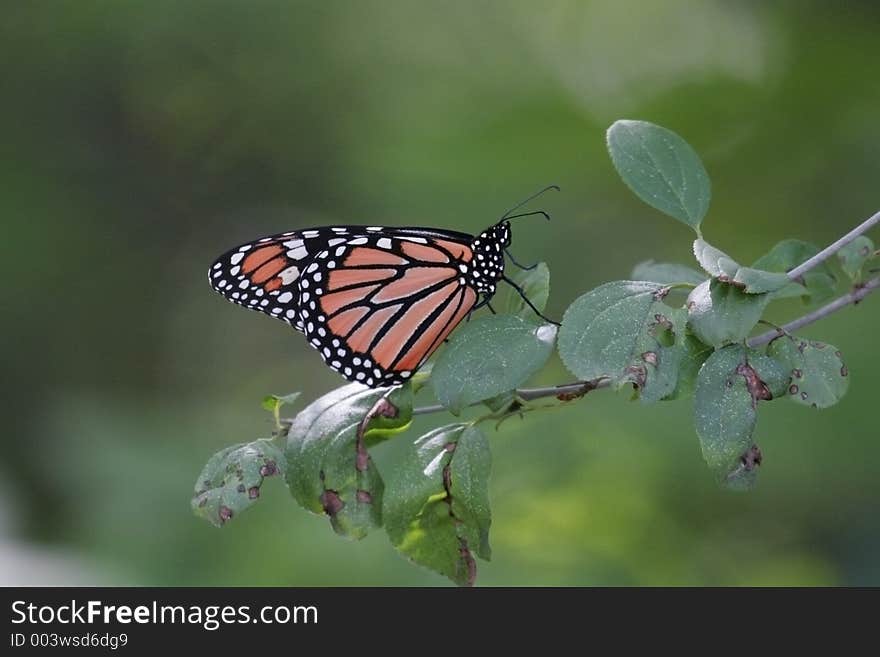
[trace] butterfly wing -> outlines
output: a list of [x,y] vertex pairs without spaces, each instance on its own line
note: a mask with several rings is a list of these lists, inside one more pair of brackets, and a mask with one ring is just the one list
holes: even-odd
[[235,247],[218,258],[212,264],[208,274],[210,285],[228,300],[251,310],[255,310],[284,321],[302,332],[303,326],[299,316],[299,295],[298,280],[303,269],[317,253],[344,242],[352,237],[351,228],[339,227],[287,232],[267,237]]
[[428,358],[475,305],[478,295],[468,283],[466,273],[473,255],[467,243],[469,236],[433,231],[401,230],[352,237],[342,244],[319,252],[300,278],[300,308],[306,337],[330,367],[348,379],[373,386],[398,384],[410,377]]
[[311,346],[317,349],[326,363],[346,378],[373,387],[400,384],[412,375],[432,354],[475,305],[478,297],[467,275],[473,255],[469,245],[473,237],[462,233],[419,228],[399,229],[348,226],[295,231],[269,237],[234,248],[216,260],[208,274],[213,288],[232,302],[285,321],[304,333]]

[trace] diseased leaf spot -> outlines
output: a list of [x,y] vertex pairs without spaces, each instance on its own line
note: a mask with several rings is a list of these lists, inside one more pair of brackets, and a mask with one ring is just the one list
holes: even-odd
[[792,384],[789,388],[789,392],[791,395],[795,395],[799,392],[799,388],[796,384]]
[[756,370],[746,363],[741,363],[736,367],[736,372],[744,377],[749,392],[754,403],[759,400],[767,401],[773,399],[772,393],[764,381],[760,379]]
[[337,492],[333,490],[327,489],[321,495],[319,500],[326,514],[332,517],[339,513],[344,508],[344,503]]
[[634,386],[638,388],[642,388],[645,386],[647,379],[647,371],[645,365],[630,365],[625,368],[625,373]]
[[747,472],[762,464],[763,458],[762,452],[757,444],[753,444],[740,458],[740,461]]
[[220,521],[220,523],[223,524],[232,518],[234,514],[233,513],[232,509],[224,505],[220,505],[218,514]]

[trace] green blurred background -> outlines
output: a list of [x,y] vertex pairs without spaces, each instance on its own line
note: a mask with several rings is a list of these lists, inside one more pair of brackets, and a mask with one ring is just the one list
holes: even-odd
[[[615,118],[649,119],[681,133],[701,154],[712,177],[714,201],[704,227],[708,240],[748,263],[781,238],[798,237],[824,245],[880,207],[880,49],[880,5],[865,0],[832,10],[826,2],[388,2],[6,2],[0,24],[2,154],[3,398],[5,413],[0,474],[0,560],[3,583],[219,585],[444,585],[447,580],[404,562],[380,531],[355,544],[333,536],[326,520],[295,507],[280,480],[269,481],[260,504],[220,531],[191,515],[191,486],[206,459],[222,446],[266,435],[273,425],[259,402],[265,394],[302,390],[309,400],[342,383],[297,334],[282,324],[223,302],[206,284],[207,265],[223,249],[263,234],[320,224],[429,225],[477,232],[517,200],[552,182],[564,190],[541,201],[555,220],[517,223],[513,250],[521,260],[546,259],[554,279],[549,311],[557,317],[580,292],[627,274],[643,258],[691,262],[689,229],[641,204],[617,178],[604,148],[604,131]],[[757,436],[766,456],[758,488],[747,495],[720,491],[702,462],[688,401],[647,407],[603,391],[564,411],[509,422],[493,435],[493,562],[479,565],[482,585],[880,584],[880,457],[875,404],[880,356],[871,340],[880,318],[880,299],[871,299],[804,332],[841,347],[851,370],[852,389],[840,405],[820,413],[783,402],[763,406]],[[383,469],[392,470],[406,442],[444,419],[433,415],[373,454]],[[536,383],[550,384],[570,379],[556,359]],[[803,311],[794,300],[771,311],[781,321]]]

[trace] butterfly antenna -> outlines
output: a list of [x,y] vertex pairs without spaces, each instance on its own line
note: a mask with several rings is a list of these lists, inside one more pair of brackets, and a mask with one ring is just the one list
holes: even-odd
[[560,187],[557,185],[549,185],[530,196],[505,212],[500,219],[499,222],[512,218],[512,213],[519,209],[539,196],[550,190],[560,191]]
[[537,215],[541,215],[548,221],[552,220],[548,212],[541,210],[527,212],[511,215],[505,217],[500,221],[508,221],[515,218],[531,216]]
[[505,276],[502,276],[502,280],[514,288],[525,302],[539,317],[548,322],[557,326],[561,326],[561,324],[547,317],[535,307],[533,303],[528,298],[522,288],[513,281]]

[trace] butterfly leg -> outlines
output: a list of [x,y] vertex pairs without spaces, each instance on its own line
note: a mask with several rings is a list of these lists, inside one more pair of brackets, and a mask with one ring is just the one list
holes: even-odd
[[528,298],[522,288],[513,281],[505,276],[502,276],[502,279],[516,290],[528,306],[540,317],[546,321],[557,326],[561,326],[561,324],[555,321],[550,319],[540,312]]
[[495,310],[489,305],[490,297],[485,297],[479,302],[473,306],[466,316],[465,322],[469,322],[473,313],[486,305],[493,314],[497,314]]
[[529,266],[525,266],[519,263],[512,255],[509,250],[505,249],[506,254],[513,264],[523,270],[528,271],[533,270],[539,263],[535,263]]

